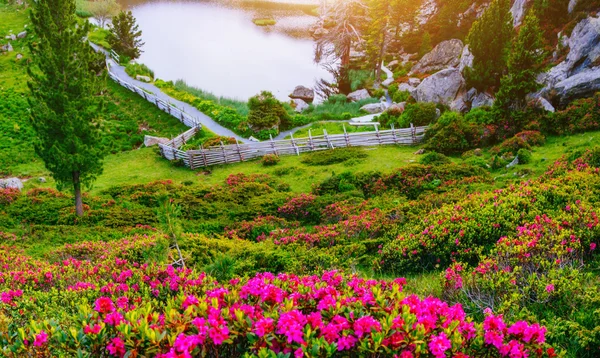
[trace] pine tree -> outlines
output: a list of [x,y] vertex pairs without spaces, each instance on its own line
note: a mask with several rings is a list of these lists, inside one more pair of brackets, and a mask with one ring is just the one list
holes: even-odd
[[368,15],[369,19],[366,31],[365,39],[367,59],[371,69],[374,71],[375,80],[378,84],[381,74],[381,68],[387,40],[388,28],[390,21],[390,8],[388,0],[368,0]]
[[115,52],[132,60],[139,58],[141,52],[141,48],[144,44],[141,40],[142,34],[131,11],[123,12],[112,18],[112,23],[109,27],[110,33],[107,40]]
[[395,38],[398,39],[402,30],[402,26],[407,23],[412,23],[415,17],[420,4],[418,1],[410,0],[390,0],[390,22],[392,29],[394,29]]
[[271,92],[266,91],[262,91],[259,95],[251,97],[248,102],[249,111],[248,118],[248,122],[252,129],[256,131],[273,128],[278,126],[289,119],[289,116],[286,110],[279,100],[277,100]]
[[57,183],[59,189],[72,185],[74,191],[76,212],[79,216],[83,215],[83,206],[81,192],[82,185],[91,183],[102,171],[102,163],[104,152],[101,147],[100,134],[97,121],[98,101],[94,94],[99,83],[92,69],[94,56],[86,38],[90,28],[88,21],[78,25],[75,14],[75,0],[39,0],[31,3],[31,20],[34,31],[38,38],[37,45],[31,45],[32,61],[28,69],[31,79],[28,85],[31,92],[30,103],[32,125],[36,133],[35,150]]
[[480,90],[485,90],[489,87],[496,87],[500,84],[500,79],[506,71],[506,61],[510,42],[513,36],[512,16],[510,12],[510,0],[494,0],[482,15],[481,18],[474,23],[468,35],[467,40],[470,50],[474,57],[472,68],[467,69],[465,74],[468,83],[472,86]]
[[501,79],[501,86],[495,102],[495,107],[504,110],[523,110],[527,104],[526,96],[531,93],[537,91],[540,87],[536,80],[537,76],[540,71],[540,67],[544,58],[543,47],[543,37],[538,18],[531,10],[526,17],[517,37],[513,43],[510,55],[508,61],[508,74]]
[[419,56],[421,57],[428,53],[432,51],[432,42],[431,37],[429,32],[425,32],[422,38],[421,45],[419,51]]

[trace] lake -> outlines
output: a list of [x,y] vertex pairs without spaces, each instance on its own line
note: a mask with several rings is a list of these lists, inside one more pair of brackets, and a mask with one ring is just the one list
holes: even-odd
[[[154,1],[134,0],[121,2],[123,7],[132,11],[143,34],[144,52],[138,61],[145,64],[154,70],[156,77],[166,80],[182,79],[190,85],[212,92],[216,95],[245,100],[263,90],[269,90],[282,100],[287,100],[289,95],[297,85],[313,87],[316,80],[323,78],[330,80],[332,75],[314,63],[314,42],[306,30],[318,19],[297,8],[281,9],[254,3],[231,3],[195,1]],[[278,24],[273,27],[260,27],[252,23],[253,18],[275,18]]]

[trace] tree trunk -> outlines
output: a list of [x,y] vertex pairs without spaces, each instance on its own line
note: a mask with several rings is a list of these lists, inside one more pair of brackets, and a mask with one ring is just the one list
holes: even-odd
[[73,173],[72,171],[73,180],[74,192],[76,215],[80,217],[83,216],[83,207],[81,191],[80,173],[78,171],[74,171]]

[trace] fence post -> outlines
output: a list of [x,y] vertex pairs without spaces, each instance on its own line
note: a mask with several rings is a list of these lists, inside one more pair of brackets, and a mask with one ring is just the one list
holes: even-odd
[[239,157],[240,157],[240,161],[244,161],[244,159],[241,153],[241,152],[238,140],[239,139],[235,138],[236,142],[236,145]]
[[411,131],[412,143],[413,145],[416,144],[416,129],[413,124],[412,122],[410,125]]
[[350,141],[348,134],[346,130],[345,124],[343,124],[344,135],[346,144],[346,147],[350,147],[351,146]]
[[226,153],[225,148],[221,140],[220,143],[225,163],[228,164],[227,156]]
[[191,151],[187,151],[189,164],[190,169],[192,170],[196,169],[194,167],[194,157],[192,152]]
[[314,145],[311,133],[311,130],[310,127],[308,132],[309,138],[309,144],[311,151],[314,151]]
[[397,136],[395,130],[394,124],[392,122],[391,126],[394,142],[396,144],[398,143],[397,138]]
[[378,140],[378,142],[381,146],[381,139],[378,126],[376,125],[375,124],[376,136]]
[[326,139],[328,145],[331,149],[335,149],[331,143],[327,133],[326,129],[323,129],[325,139]]
[[204,151],[203,145],[201,145],[201,149],[204,165],[205,169],[207,166],[207,162],[205,150]]
[[278,154],[275,146],[274,141],[271,134],[270,135],[270,141],[273,152],[274,153],[278,156]]
[[291,142],[293,146],[293,147],[295,150],[297,155],[299,156],[299,149],[296,144],[293,136],[293,133],[290,133],[291,137]]

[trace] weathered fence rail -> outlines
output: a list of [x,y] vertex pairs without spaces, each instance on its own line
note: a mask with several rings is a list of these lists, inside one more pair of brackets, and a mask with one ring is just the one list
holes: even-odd
[[397,144],[398,145],[411,145],[419,143],[423,138],[426,127],[412,127],[404,129],[393,129],[373,132],[347,133],[336,135],[328,135],[325,131],[324,135],[312,136],[305,138],[294,138],[282,140],[274,140],[252,143],[224,145],[185,151],[178,149],[193,134],[189,134],[193,129],[185,133],[181,136],[168,143],[159,144],[163,156],[170,160],[181,160],[192,169],[222,164],[227,164],[251,160],[268,154],[285,155],[300,155],[300,153],[347,147],[372,146]]
[[[120,85],[139,95],[151,103],[157,106],[161,110],[176,118],[185,125],[192,128],[201,128],[201,124],[198,119],[193,117],[172,104],[161,99],[157,96],[135,85],[121,79],[110,70],[110,62],[107,60],[108,73],[111,79],[118,83]],[[176,139],[182,136],[181,134],[180,136],[174,139]]]

